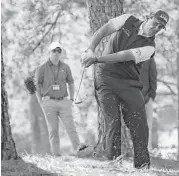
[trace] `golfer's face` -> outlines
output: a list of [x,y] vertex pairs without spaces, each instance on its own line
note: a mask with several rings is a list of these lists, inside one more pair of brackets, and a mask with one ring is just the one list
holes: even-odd
[[149,36],[153,36],[157,34],[157,33],[163,29],[164,29],[164,25],[157,19],[154,17],[152,18],[150,18],[147,22],[146,26],[148,33]]

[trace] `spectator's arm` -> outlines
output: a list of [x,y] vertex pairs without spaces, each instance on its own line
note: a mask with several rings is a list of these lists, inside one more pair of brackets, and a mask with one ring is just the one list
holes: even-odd
[[69,94],[71,100],[74,100],[74,94],[75,90],[74,81],[71,70],[69,66],[67,66],[67,79],[66,80],[68,84]]
[[75,89],[74,83],[70,83],[72,84],[68,84],[69,91],[70,97],[70,98],[73,102],[74,99],[74,95]]
[[149,96],[154,100],[156,96],[157,84],[157,69],[156,64],[154,58],[155,57],[152,57],[150,62],[149,75]]

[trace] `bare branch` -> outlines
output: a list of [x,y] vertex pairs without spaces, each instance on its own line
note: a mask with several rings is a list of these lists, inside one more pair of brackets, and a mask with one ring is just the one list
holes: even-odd
[[174,95],[172,93],[168,92],[159,92],[158,91],[157,96],[169,96]]
[[[177,95],[177,93],[173,90],[170,85],[174,85],[177,86],[177,84],[174,83],[171,83],[171,82],[170,83],[163,80],[157,79],[157,81],[163,83],[170,91],[172,95]],[[171,84],[169,85],[169,84]]]
[[36,50],[43,40],[48,34],[56,24],[60,15],[60,11],[59,11],[56,17],[54,22],[52,24],[47,31],[42,37],[35,47],[34,47],[32,51],[34,52]]
[[177,86],[177,84],[172,82],[162,80],[159,78],[157,78],[157,81],[164,83],[170,85],[168,84],[172,85]]

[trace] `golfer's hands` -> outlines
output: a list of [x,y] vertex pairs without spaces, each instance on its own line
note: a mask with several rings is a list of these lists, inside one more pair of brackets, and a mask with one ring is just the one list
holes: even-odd
[[94,52],[89,49],[88,48],[87,52],[83,53],[82,56],[81,62],[84,67],[86,68],[95,63],[96,61],[96,56]]

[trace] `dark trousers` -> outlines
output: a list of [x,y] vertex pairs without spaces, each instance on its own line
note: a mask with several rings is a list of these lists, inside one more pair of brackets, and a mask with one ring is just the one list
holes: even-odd
[[[134,166],[137,168],[141,167],[143,164],[150,163],[149,153],[147,148],[148,144],[148,128],[145,110],[145,105],[143,97],[140,88],[130,87],[124,88],[118,91],[112,90],[104,86],[100,86],[96,91],[96,97],[102,113],[105,123],[105,136],[104,140],[105,148],[105,152],[108,159],[112,160],[121,155],[121,115],[123,115],[123,118],[126,125],[129,128],[133,144],[134,150]],[[121,113],[120,108],[122,111]]]

